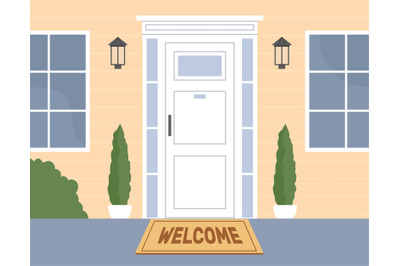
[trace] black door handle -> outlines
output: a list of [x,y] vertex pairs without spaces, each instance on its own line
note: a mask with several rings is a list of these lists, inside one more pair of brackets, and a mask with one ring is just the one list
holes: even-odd
[[168,136],[169,136],[173,135],[171,133],[171,115],[168,115]]

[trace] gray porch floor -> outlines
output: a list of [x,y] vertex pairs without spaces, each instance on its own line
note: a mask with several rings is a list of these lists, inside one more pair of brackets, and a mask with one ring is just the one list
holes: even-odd
[[149,220],[132,219],[122,220],[100,219],[77,220],[73,219],[31,219],[31,265],[368,265],[369,259],[369,219],[300,219],[286,220],[264,219],[249,220],[265,255],[134,255],[136,249],[147,226]]

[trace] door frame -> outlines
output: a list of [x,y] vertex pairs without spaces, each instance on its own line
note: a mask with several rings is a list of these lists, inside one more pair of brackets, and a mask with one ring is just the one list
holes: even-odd
[[[184,145],[193,145],[189,143],[183,144],[175,144],[176,129],[175,96],[177,92],[181,92],[188,93],[196,91],[204,91],[205,93],[216,92],[224,92],[225,104],[225,145],[205,144],[211,150],[206,150],[206,155],[201,152],[196,156],[201,157],[221,157],[224,153],[225,161],[225,208],[205,208],[183,209],[176,208],[170,205],[173,201],[175,190],[174,181],[175,165],[165,165],[166,194],[165,197],[166,209],[165,213],[167,218],[234,218],[235,196],[235,149],[235,67],[234,63],[235,57],[235,43],[231,42],[212,42],[206,41],[200,42],[185,42],[166,42],[166,72],[169,78],[165,77],[165,104],[167,112],[164,116],[166,125],[168,123],[167,116],[172,113],[172,137],[165,137],[165,160],[171,164],[174,162],[173,157],[181,157],[183,156],[174,154],[177,150],[181,150]],[[222,67],[223,78],[197,77],[192,77],[189,79],[184,79],[173,77],[177,70],[176,53],[203,54],[210,54],[223,53],[224,57]],[[194,144],[191,149],[205,150],[202,144]],[[194,88],[193,91],[187,88],[188,83],[192,84]],[[196,157],[194,155],[188,155],[183,157]],[[167,150],[168,146],[171,150]]]
[[[259,16],[192,16],[188,17],[180,16],[138,16],[138,20],[142,21],[143,35],[142,55],[143,59],[143,133],[142,137],[143,155],[142,159],[143,167],[142,214],[144,218],[166,218],[166,192],[165,159],[166,153],[165,146],[167,126],[164,117],[166,117],[165,94],[165,86],[166,64],[165,59],[166,43],[199,42],[234,43],[234,119],[234,170],[235,174],[234,181],[234,218],[242,218],[242,182],[245,175],[252,175],[252,217],[245,218],[257,218],[257,27],[258,21],[263,19]],[[253,78],[251,82],[253,87],[252,103],[253,109],[253,126],[251,127],[253,140],[252,151],[253,160],[252,165],[252,174],[242,173],[242,134],[243,130],[251,128],[242,126],[242,86],[248,83],[242,80],[242,42],[244,38],[253,40],[252,50],[253,54],[252,58]],[[158,125],[154,127],[147,125],[147,88],[148,84],[154,84],[158,87],[157,102]],[[147,73],[148,65],[147,59],[148,55],[147,42],[151,39],[155,39],[157,44],[156,53],[156,65],[158,76],[155,81],[149,81]],[[148,130],[154,130],[157,135],[157,171],[148,172]],[[156,178],[156,197],[148,195],[148,177]],[[156,204],[156,215],[148,215],[147,210],[151,204]],[[194,29],[188,29],[187,25],[194,25]],[[204,29],[199,31],[203,25]]]

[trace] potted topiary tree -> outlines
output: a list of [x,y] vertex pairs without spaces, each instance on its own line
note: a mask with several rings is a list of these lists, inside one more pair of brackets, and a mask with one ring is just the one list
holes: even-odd
[[131,205],[127,205],[131,188],[130,183],[131,179],[130,168],[130,162],[128,156],[127,144],[125,139],[123,130],[121,125],[119,125],[118,129],[114,132],[112,141],[113,149],[111,153],[111,161],[109,179],[108,192],[111,204],[113,204],[108,206],[109,213],[111,218],[129,218],[131,211]]
[[294,218],[297,210],[297,206],[292,204],[295,196],[296,187],[295,182],[296,182],[295,163],[293,153],[293,146],[290,138],[288,129],[286,125],[285,125],[279,134],[278,145],[278,149],[276,154],[277,160],[275,170],[273,191],[275,196],[275,200],[277,204],[273,206],[276,218]]

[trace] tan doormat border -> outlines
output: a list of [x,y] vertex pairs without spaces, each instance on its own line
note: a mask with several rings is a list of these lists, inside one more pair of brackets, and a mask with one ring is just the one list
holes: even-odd
[[263,252],[248,220],[240,219],[172,219],[161,219],[159,220],[151,220],[136,251],[136,254],[160,255],[163,254],[202,254],[206,255],[217,254],[250,254],[261,255]]

